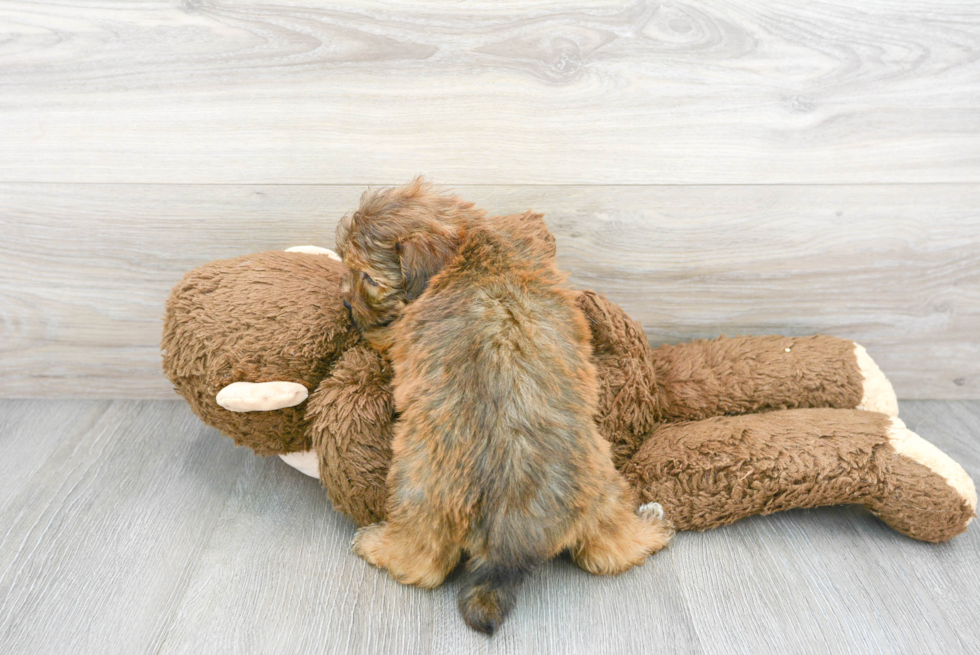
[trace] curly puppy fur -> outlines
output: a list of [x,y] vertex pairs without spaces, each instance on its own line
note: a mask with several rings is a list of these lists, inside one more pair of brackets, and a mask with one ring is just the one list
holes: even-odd
[[377,347],[388,348],[394,365],[395,404],[400,416],[395,427],[386,521],[359,530],[353,544],[355,552],[373,565],[387,569],[397,581],[429,588],[438,586],[466,552],[468,574],[458,601],[465,621],[471,628],[491,635],[513,605],[519,583],[537,564],[568,548],[579,566],[594,574],[613,574],[625,571],[668,544],[673,528],[655,511],[636,512],[633,493],[613,465],[609,446],[596,429],[597,385],[586,318],[555,264],[553,243],[539,214],[488,218],[450,196],[439,195],[418,178],[407,186],[364,195],[359,210],[340,221],[336,247],[351,271],[348,300],[354,321]]

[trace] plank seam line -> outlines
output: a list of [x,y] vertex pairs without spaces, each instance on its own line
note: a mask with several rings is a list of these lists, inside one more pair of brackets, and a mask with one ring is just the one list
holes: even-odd
[[[534,187],[555,188],[623,188],[730,187],[884,187],[907,186],[919,187],[936,186],[980,186],[980,180],[970,181],[917,182],[897,181],[857,183],[847,182],[762,182],[740,183],[605,183],[601,184],[587,183],[485,183],[451,182],[433,179],[439,187],[530,188]],[[0,185],[75,186],[126,186],[245,187],[363,187],[397,185],[402,184],[407,180],[400,178],[393,181],[354,182],[334,183],[288,183],[266,182],[72,182],[17,180],[0,180]]]

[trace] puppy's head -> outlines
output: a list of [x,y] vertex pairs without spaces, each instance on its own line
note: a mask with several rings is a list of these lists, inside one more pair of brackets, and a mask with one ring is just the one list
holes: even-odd
[[462,235],[470,221],[481,218],[484,213],[454,197],[436,193],[421,177],[404,186],[364,193],[357,211],[343,217],[337,227],[336,248],[350,272],[342,288],[354,322],[374,348],[385,349],[390,345],[387,326],[397,319],[404,307],[423,293],[430,279],[445,267],[446,263],[457,253]]

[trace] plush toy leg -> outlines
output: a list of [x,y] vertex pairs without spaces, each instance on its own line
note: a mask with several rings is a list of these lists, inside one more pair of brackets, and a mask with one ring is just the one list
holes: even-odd
[[662,347],[652,351],[653,365],[656,376],[655,398],[661,419],[667,421],[696,420],[714,416],[753,413],[766,410],[811,407],[860,408],[897,416],[899,408],[891,385],[862,347],[848,340],[818,335],[805,337],[768,336],[723,338]]
[[977,498],[972,480],[956,462],[904,426],[900,420],[878,413],[857,410],[801,409],[754,415],[714,418],[696,422],[666,425],[653,433],[623,470],[642,500],[662,502],[666,516],[680,530],[701,530],[722,526],[752,514],[767,514],[787,509],[842,504],[863,504],[895,530],[913,538],[941,543],[964,531],[975,513]]

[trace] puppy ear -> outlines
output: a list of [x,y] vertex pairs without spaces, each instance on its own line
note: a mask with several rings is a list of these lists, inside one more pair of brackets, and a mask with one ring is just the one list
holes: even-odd
[[437,232],[431,231],[414,235],[403,240],[395,246],[400,259],[400,266],[404,281],[404,288],[410,302],[416,299],[427,289],[430,278],[441,271],[458,250],[460,236],[450,230]]

